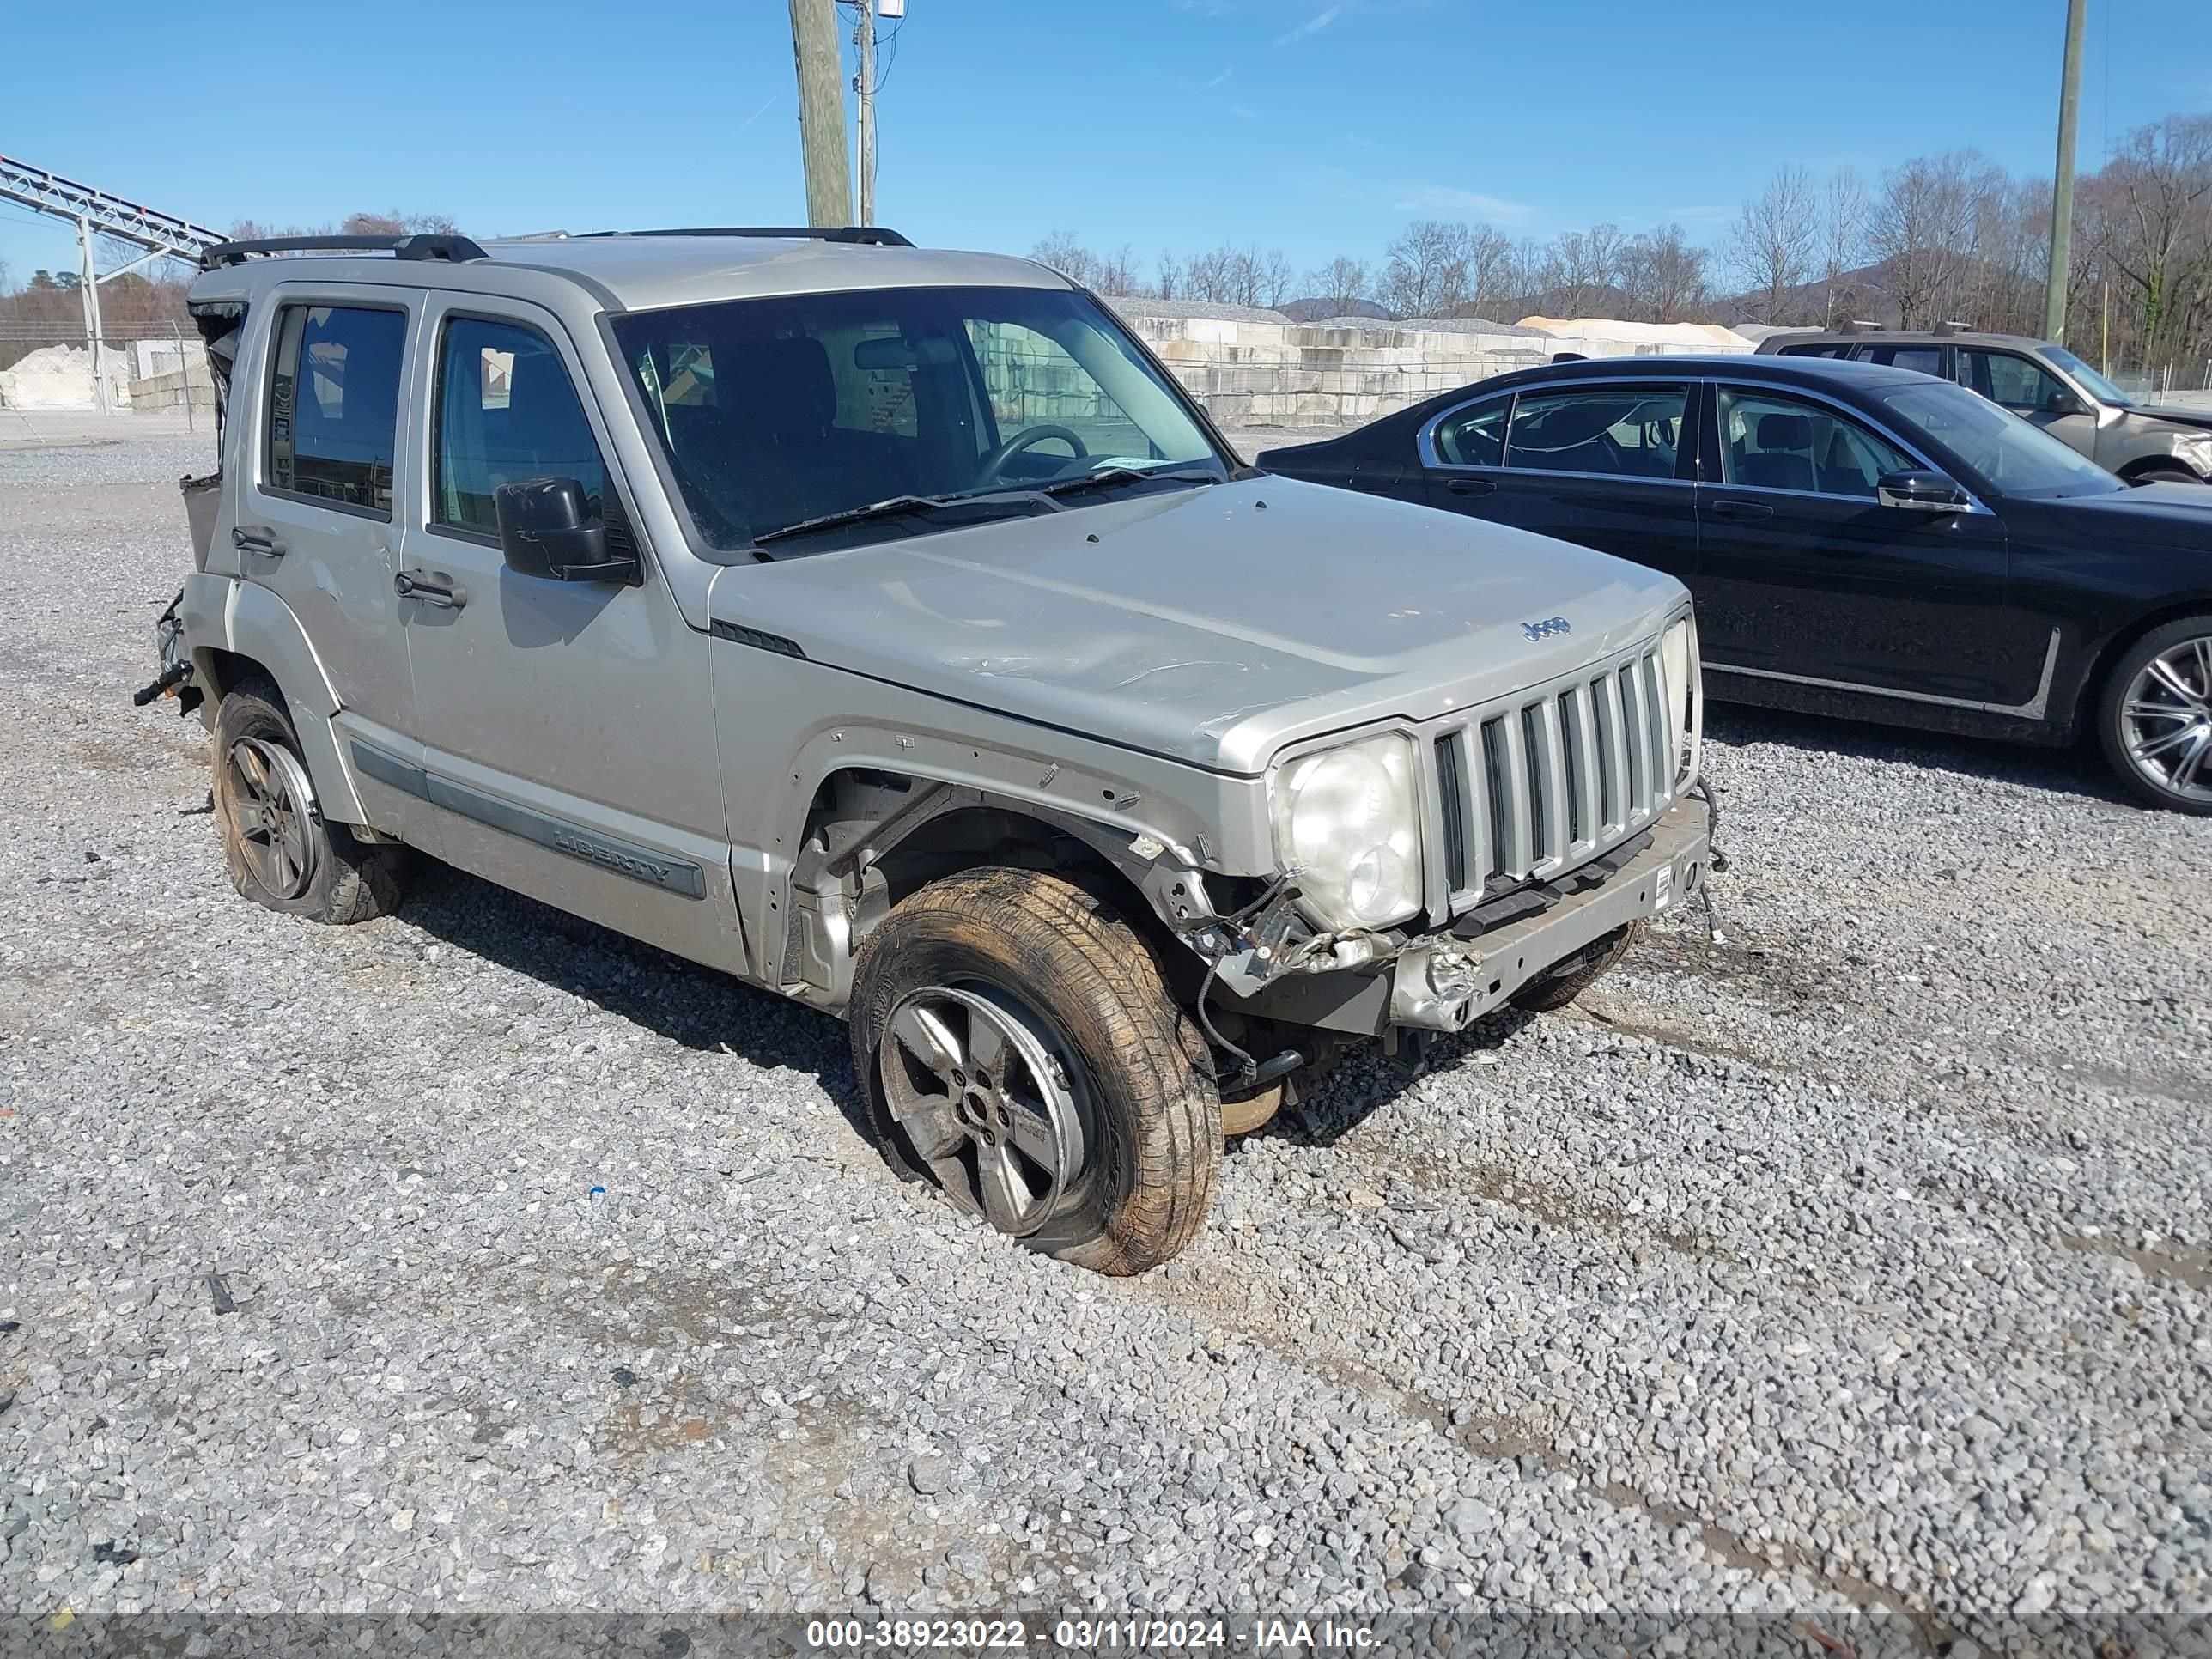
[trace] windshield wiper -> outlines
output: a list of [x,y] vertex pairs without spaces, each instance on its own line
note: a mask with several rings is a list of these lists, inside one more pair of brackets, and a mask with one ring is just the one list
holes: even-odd
[[1039,492],[1021,490],[966,495],[902,495],[853,508],[811,517],[755,534],[752,539],[757,548],[787,538],[876,520],[923,514],[955,507],[1036,504]]
[[1201,469],[1164,471],[1116,466],[1073,478],[1040,486],[1038,492],[1058,500],[1095,489],[1126,483],[1158,480],[1203,483],[1217,483],[1222,481],[1219,473]]

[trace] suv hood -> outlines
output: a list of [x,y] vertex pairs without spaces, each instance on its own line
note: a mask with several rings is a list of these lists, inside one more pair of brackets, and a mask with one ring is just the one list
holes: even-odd
[[[1548,680],[1650,634],[1686,593],[1671,576],[1518,529],[1272,476],[1083,506],[1065,512],[720,570],[708,596],[714,620],[791,639],[811,660],[1221,771],[1255,775],[1285,742],[1390,717],[1425,720]],[[1568,629],[1532,639],[1524,625],[1557,619]]]
[[2123,412],[2129,416],[2145,417],[2159,422],[2196,429],[2212,431],[2212,410],[2176,405],[2130,405]]

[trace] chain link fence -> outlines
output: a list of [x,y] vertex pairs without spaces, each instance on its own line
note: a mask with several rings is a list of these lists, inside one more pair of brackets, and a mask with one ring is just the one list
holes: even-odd
[[0,319],[0,448],[52,446],[151,437],[213,438],[214,391],[204,347],[188,320],[179,317],[171,321],[132,325],[91,343],[81,325]]

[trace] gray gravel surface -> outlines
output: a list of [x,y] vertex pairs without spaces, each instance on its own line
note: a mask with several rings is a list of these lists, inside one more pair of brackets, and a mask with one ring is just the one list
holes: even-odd
[[150,671],[148,627],[187,556],[172,479],[203,462],[187,445],[0,455],[1,660],[16,692],[0,755],[0,1609],[804,1608],[1388,1609],[1904,1610],[1917,1640],[2028,1612],[2203,1611],[2212,1601],[2212,1283],[2205,1103],[2212,1086],[2212,825],[2137,811],[2069,758],[1747,714],[1716,720],[1711,764],[1725,805],[1721,945],[1679,916],[1571,1014],[1492,1021],[1410,1085],[1375,1061],[1351,1062],[1314,1109],[1227,1156],[1211,1229],[1184,1259],[1139,1281],[1109,1282],[1021,1253],[894,1180],[848,1125],[852,1085],[840,1026],[453,872],[426,872],[398,917],[347,930],[293,923],[236,898],[222,873],[198,726],[126,702]]

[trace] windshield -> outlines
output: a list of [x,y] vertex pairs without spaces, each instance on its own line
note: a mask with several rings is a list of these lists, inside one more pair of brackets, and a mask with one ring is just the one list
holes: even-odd
[[1927,384],[1889,392],[1880,398],[1892,411],[1945,450],[1991,488],[2006,495],[2033,498],[2108,493],[2125,488],[2118,478],[2037,427],[1954,385]]
[[[979,517],[1089,505],[1125,489],[1187,488],[1225,477],[1236,463],[1218,451],[1182,394],[1144,356],[1120,325],[1085,295],[1071,290],[981,287],[892,289],[736,301],[617,316],[611,327],[702,539],[726,550],[809,521],[836,520],[847,535],[911,533],[975,523]],[[1040,490],[1096,476],[1098,486],[1041,500]],[[847,517],[899,497],[910,510]],[[933,513],[942,502],[975,497],[954,514]],[[1125,475],[1176,472],[1176,481]],[[796,539],[778,542],[777,556],[796,550]]]
[[2131,407],[2133,400],[2112,382],[2082,360],[2063,347],[2051,346],[2045,349],[2048,359],[2073,375],[2098,401],[2119,407]]

